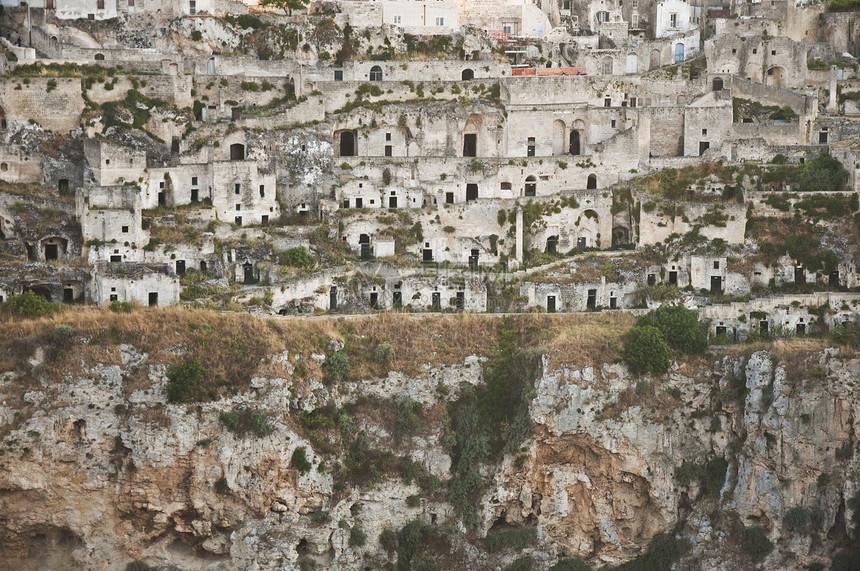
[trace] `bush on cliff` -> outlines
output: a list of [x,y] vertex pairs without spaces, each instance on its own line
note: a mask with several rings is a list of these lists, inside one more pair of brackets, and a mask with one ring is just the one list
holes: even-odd
[[171,366],[167,372],[168,381],[166,390],[168,401],[172,403],[178,403],[199,402],[207,399],[207,394],[204,385],[205,368],[198,358],[191,358]]
[[669,347],[659,329],[651,326],[638,326],[631,329],[626,335],[624,341],[624,358],[633,373],[637,374],[650,373],[657,374],[665,372],[668,368],[670,352]]

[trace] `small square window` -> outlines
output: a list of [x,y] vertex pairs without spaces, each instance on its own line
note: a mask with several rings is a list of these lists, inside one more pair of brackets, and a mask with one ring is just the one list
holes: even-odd
[[772,50],[771,53],[772,56],[775,56],[776,54],[776,50]]
[[714,261],[713,264],[713,268],[716,269],[720,269],[720,262],[718,261]]
[[343,70],[335,70],[334,73],[334,80],[337,81],[343,81]]
[[386,133],[385,140],[387,141],[391,141],[391,133]]
[[702,134],[703,135],[707,135],[708,131],[705,127],[704,130],[703,128],[701,132]]
[[162,189],[166,188],[165,187],[165,183],[164,182],[160,182],[159,184],[159,188]]
[[236,204],[235,206],[235,210],[238,211],[242,210],[241,209],[241,204]]
[[129,231],[129,226],[122,226],[122,233],[128,233]]
[[106,165],[110,165],[110,159],[106,159],[105,163]]
[[735,48],[732,49],[732,54],[736,54],[737,53],[737,49]]
[[757,54],[757,48],[753,48],[752,52],[753,54]]

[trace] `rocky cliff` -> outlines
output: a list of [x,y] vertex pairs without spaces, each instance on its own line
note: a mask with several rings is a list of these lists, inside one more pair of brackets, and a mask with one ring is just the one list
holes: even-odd
[[[713,350],[708,357],[675,363],[667,376],[634,378],[613,356],[627,317],[529,317],[516,324],[522,343],[542,344],[540,366],[525,395],[530,428],[521,446],[477,467],[482,479],[475,526],[464,525],[457,502],[451,500],[453,434],[452,405],[482,386],[499,319],[490,317],[388,318],[324,322],[268,321],[198,312],[140,310],[129,316],[98,312],[85,318],[65,314],[52,321],[7,322],[0,392],[0,546],[11,569],[123,569],[132,560],[184,569],[399,568],[546,569],[566,558],[581,557],[594,566],[615,565],[655,552],[654,538],[671,538],[676,569],[798,569],[850,558],[858,467],[854,458],[856,393],[860,363],[851,349],[831,349],[810,340]],[[195,357],[203,365],[203,398],[168,399],[180,367]],[[244,369],[227,378],[230,363]],[[347,370],[336,366],[347,355]]]

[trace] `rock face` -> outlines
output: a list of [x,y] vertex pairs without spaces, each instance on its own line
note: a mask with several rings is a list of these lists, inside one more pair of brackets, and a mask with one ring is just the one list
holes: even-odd
[[[856,394],[860,363],[833,350],[763,352],[681,364],[662,378],[635,379],[620,365],[553,370],[546,365],[535,383],[530,412],[535,432],[518,453],[482,470],[488,481],[479,530],[465,530],[443,495],[386,471],[364,486],[338,481],[333,465],[346,461],[326,451],[326,438],[298,422],[303,412],[362,401],[368,414],[356,417],[354,431],[379,448],[389,447],[443,483],[450,475],[451,462],[443,429],[445,404],[468,386],[481,384],[481,357],[409,377],[393,372],[384,377],[331,386],[314,379],[254,377],[247,392],[206,404],[165,404],[166,367],[130,345],[119,345],[115,364],[92,359],[84,374],[34,380],[13,372],[0,376],[0,423],[3,441],[0,463],[0,545],[12,569],[123,569],[133,558],[184,569],[274,569],[310,567],[350,569],[377,568],[396,558],[378,539],[384,530],[399,530],[415,519],[448,533],[435,559],[441,568],[496,568],[524,554],[520,551],[491,552],[480,538],[510,528],[537,528],[537,542],[526,550],[542,570],[565,556],[581,556],[596,564],[623,562],[641,554],[656,534],[666,532],[688,540],[691,546],[677,567],[693,569],[725,569],[729,561],[742,562],[741,568],[795,568],[831,558],[852,532],[850,499],[857,493],[854,449]],[[382,403],[407,396],[422,405],[421,431],[397,441]],[[273,430],[262,437],[228,431],[221,413],[245,409],[266,415]],[[777,547],[771,551],[744,548],[744,534],[757,527]],[[792,507],[808,515],[804,529],[785,523]],[[30,365],[36,371],[44,357],[35,347]],[[311,469],[302,467],[294,455],[302,448]],[[126,390],[135,374],[139,389]]]

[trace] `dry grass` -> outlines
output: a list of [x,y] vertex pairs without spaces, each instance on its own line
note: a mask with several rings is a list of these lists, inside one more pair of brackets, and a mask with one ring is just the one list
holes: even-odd
[[[350,379],[357,380],[386,375],[390,369],[412,376],[427,368],[460,364],[469,355],[488,355],[495,345],[501,320],[498,316],[468,314],[440,315],[384,314],[369,317],[321,319],[282,318],[265,320],[238,313],[219,313],[204,309],[166,308],[137,308],[126,314],[90,307],[68,310],[49,318],[22,320],[7,318],[0,325],[6,333],[0,341],[0,367],[4,370],[27,370],[26,361],[40,345],[47,348],[48,358],[42,370],[48,378],[57,379],[83,372],[96,364],[120,364],[119,343],[127,343],[149,354],[148,364],[173,364],[195,356],[204,364],[210,386],[217,385],[219,392],[244,389],[253,376],[286,376],[283,365],[271,363],[266,357],[287,351],[299,377],[322,376],[320,368],[309,354],[330,352],[333,340],[345,342],[351,366]],[[636,320],[626,313],[606,313],[587,315],[523,315],[510,318],[523,347],[547,347],[552,365],[595,366],[618,359],[622,335]],[[129,372],[126,389],[145,388],[149,382],[145,367]],[[394,357],[387,365],[373,361],[373,350],[385,341],[394,347]],[[71,344],[58,348],[51,334],[62,324],[75,330]]]

